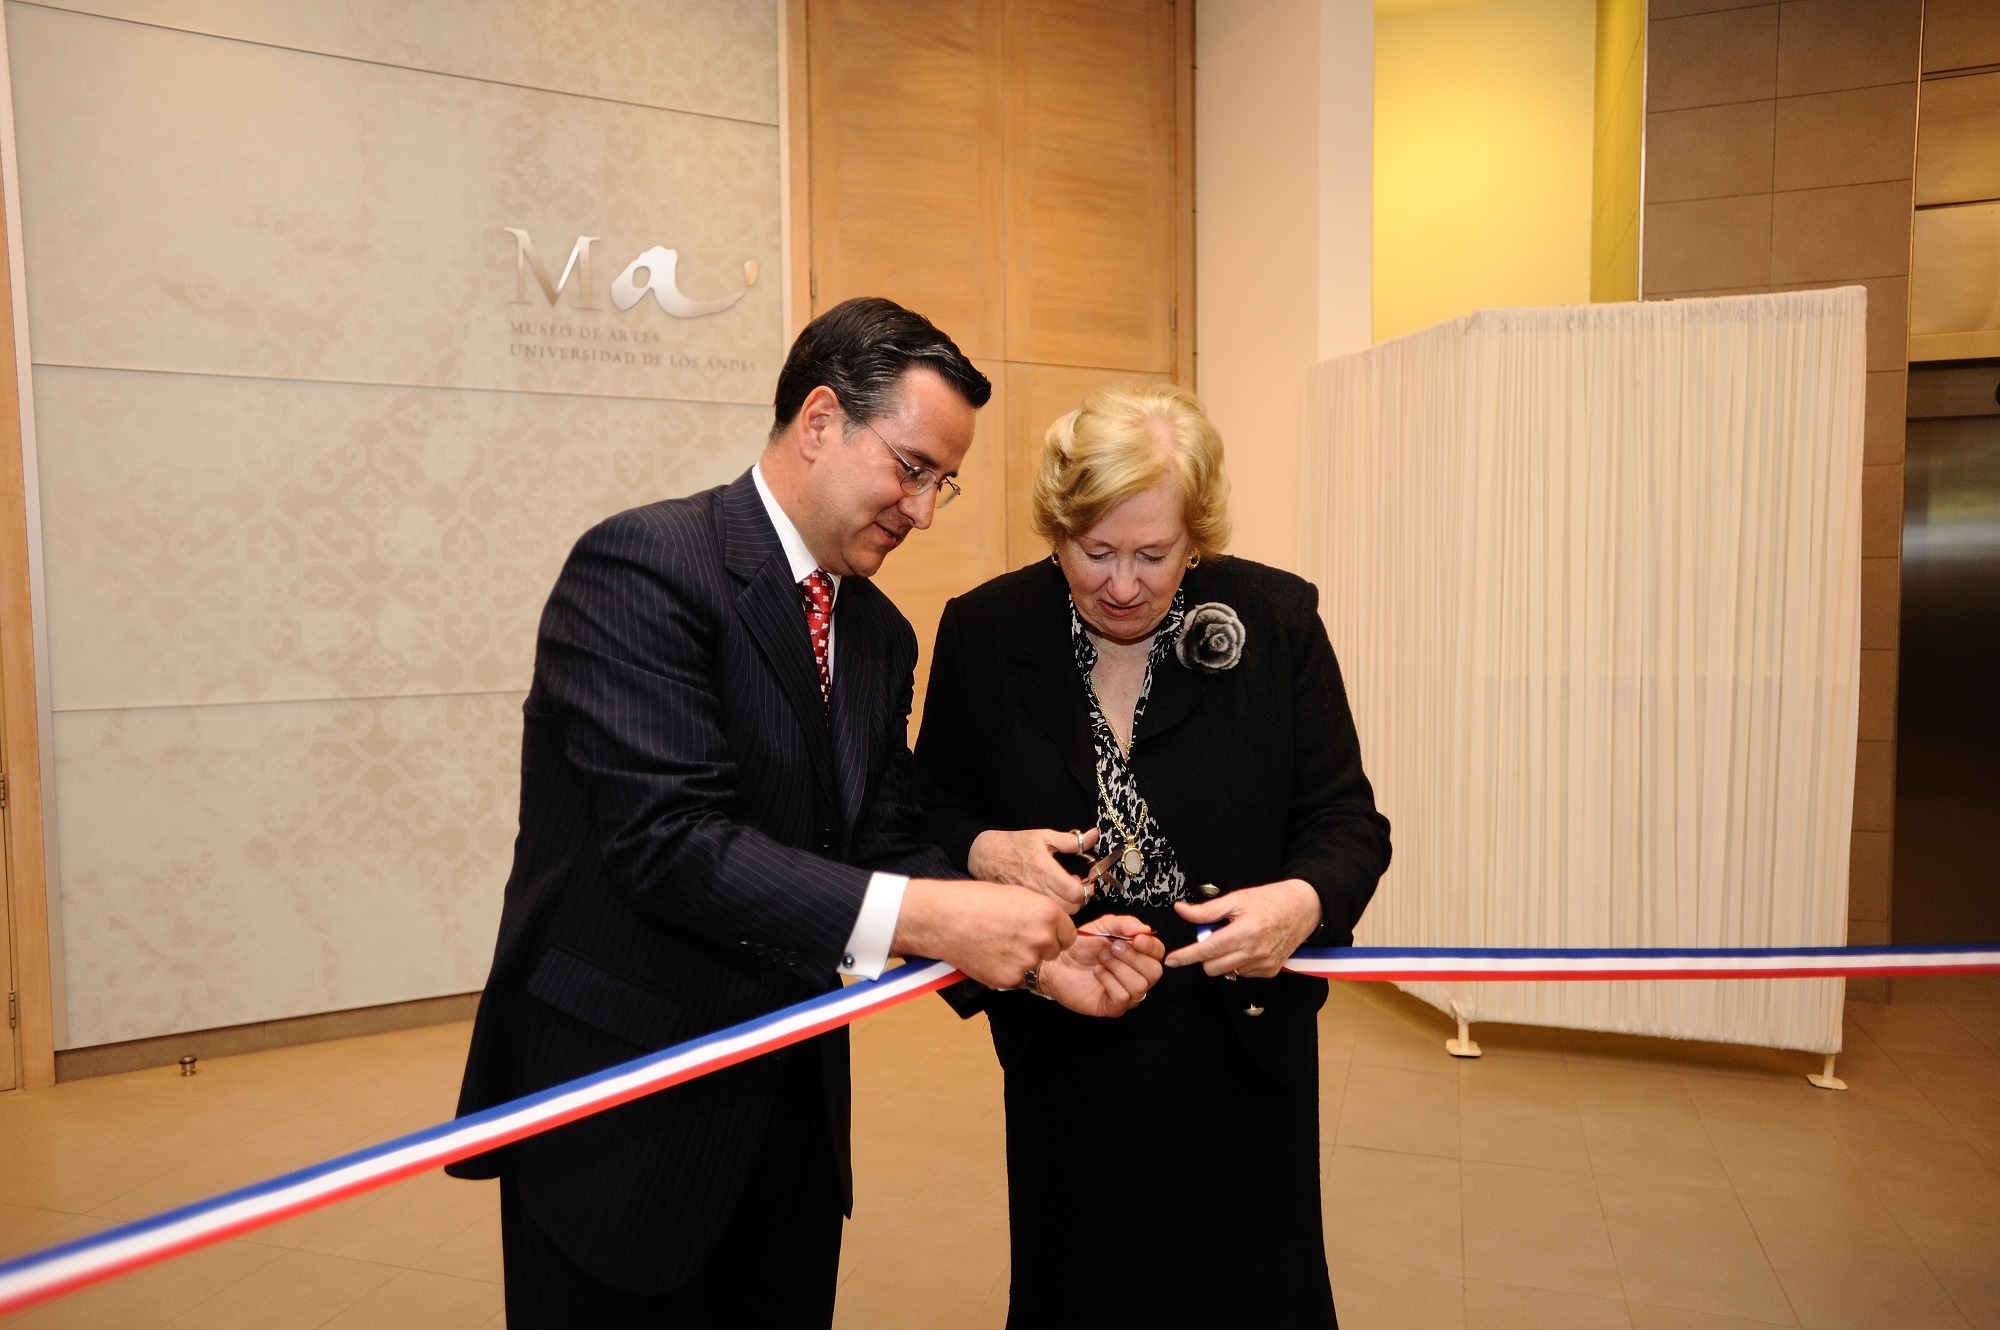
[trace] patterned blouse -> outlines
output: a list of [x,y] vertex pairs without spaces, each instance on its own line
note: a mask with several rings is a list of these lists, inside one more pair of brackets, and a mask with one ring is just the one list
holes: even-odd
[[[1070,604],[1071,635],[1075,658],[1085,686],[1100,791],[1097,810],[1100,854],[1113,855],[1111,866],[1098,880],[1097,896],[1105,902],[1126,905],[1166,906],[1185,897],[1185,877],[1175,854],[1149,810],[1090,680],[1098,654],[1072,598]],[[1180,589],[1156,632],[1132,720],[1134,735],[1146,707],[1155,671],[1172,654],[1187,613],[1186,592]],[[1121,824],[1143,857],[1143,867],[1136,877],[1128,877],[1121,863],[1127,847]]]

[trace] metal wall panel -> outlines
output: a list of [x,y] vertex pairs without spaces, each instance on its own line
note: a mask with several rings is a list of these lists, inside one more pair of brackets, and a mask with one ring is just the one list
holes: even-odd
[[1994,150],[2000,139],[2000,71],[1927,80],[1920,87],[1916,198],[1918,207],[2000,198],[2000,153]]
[[1914,216],[1910,324],[1910,357],[1914,361],[1970,358],[2000,353],[2000,203],[1980,203],[1918,210]]
[[2000,754],[2000,398],[2000,361],[1980,365],[1911,371],[1911,417],[1907,438],[1894,881],[1893,934],[1898,942],[1958,942],[2000,938]]

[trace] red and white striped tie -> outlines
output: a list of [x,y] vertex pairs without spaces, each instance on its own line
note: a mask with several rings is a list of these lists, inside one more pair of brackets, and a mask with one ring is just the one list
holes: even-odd
[[830,706],[829,636],[834,600],[834,587],[830,576],[822,570],[816,569],[798,584],[817,668],[823,704]]

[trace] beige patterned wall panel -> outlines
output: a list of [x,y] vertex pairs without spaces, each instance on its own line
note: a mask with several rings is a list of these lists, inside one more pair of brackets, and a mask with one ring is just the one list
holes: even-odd
[[478,989],[488,967],[517,808],[520,695],[60,714],[55,725],[70,1045],[80,1046]]
[[[767,401],[783,349],[776,127],[586,99],[187,34],[17,4],[7,8],[19,142],[31,330],[37,362],[287,378],[751,402]],[[553,283],[579,235],[592,235],[590,309],[574,275],[553,309],[531,272],[524,279],[511,226],[528,232]],[[692,301],[742,299],[724,311],[683,319],[661,307],[664,265],[627,267],[656,246],[678,254],[677,289]],[[623,274],[637,303],[619,310],[613,296]]]
[[595,520],[625,508],[723,483],[754,462],[770,417],[768,407],[274,382],[43,367],[37,374],[53,704],[59,709],[526,689],[539,611],[569,546]]
[[[774,3],[731,0],[338,0],[103,1],[67,6],[8,4],[41,473],[69,1047],[471,990],[483,982],[515,831],[520,705],[542,601],[574,537],[609,512],[728,480],[756,456],[783,347]],[[554,282],[579,235],[599,237],[553,307],[506,228],[526,229]],[[675,298],[698,300],[736,300],[706,315]]]
[[661,107],[776,124],[778,99],[777,16],[775,0],[63,0],[39,6],[105,16],[163,27],[418,69]]

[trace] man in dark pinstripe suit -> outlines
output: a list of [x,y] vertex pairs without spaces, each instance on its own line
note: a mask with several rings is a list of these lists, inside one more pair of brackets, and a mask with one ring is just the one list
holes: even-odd
[[[468,1113],[829,990],[842,974],[878,974],[892,953],[943,958],[990,987],[1014,987],[1044,959],[1043,982],[1080,1009],[1116,1014],[1160,973],[1155,957],[1086,955],[1058,903],[1016,887],[955,880],[942,854],[914,837],[906,727],[917,646],[911,627],[867,577],[948,496],[991,385],[941,331],[888,300],[852,300],[822,315],[799,335],[779,379],[773,435],[757,467],[728,486],[616,515],[578,541],[545,607],[525,719],[520,830],[491,974],[479,1008],[459,1108]],[[513,1326],[821,1327],[830,1324],[843,1214],[850,1211],[848,1042],[844,1029],[453,1167],[458,1176],[500,1177],[508,1321]]]

